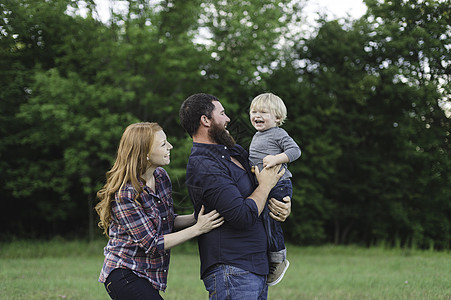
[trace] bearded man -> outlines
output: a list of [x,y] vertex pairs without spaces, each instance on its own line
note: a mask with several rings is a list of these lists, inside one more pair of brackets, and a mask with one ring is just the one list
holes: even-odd
[[[181,123],[193,140],[193,144],[186,171],[186,182],[189,194],[194,207],[196,219],[203,204],[206,212],[216,210],[226,219],[223,225],[198,238],[199,251],[201,263],[201,277],[211,299],[267,299],[268,288],[266,284],[266,276],[269,270],[266,234],[260,214],[265,207],[269,192],[285,171],[279,172],[280,165],[260,171],[255,167],[255,176],[251,171],[246,150],[236,143],[226,128],[230,120],[218,98],[212,95],[201,93],[192,95],[185,100],[181,106],[179,114]],[[270,216],[279,221],[284,221],[291,212],[291,203],[288,196],[283,203],[274,199],[269,199]]]

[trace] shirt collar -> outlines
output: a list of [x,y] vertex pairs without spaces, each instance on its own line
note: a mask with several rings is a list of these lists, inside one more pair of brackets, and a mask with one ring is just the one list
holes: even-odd
[[217,157],[222,157],[230,159],[230,156],[235,156],[242,155],[242,153],[244,149],[236,143],[234,147],[228,148],[227,146],[220,144],[209,144],[193,142],[193,151],[197,151],[206,152]]
[[[162,176],[162,172],[160,168],[156,168],[156,169],[153,174],[155,178],[155,186],[160,183],[160,180]],[[145,186],[143,182],[138,176],[138,181],[140,185],[143,189],[144,190],[149,194],[153,194],[152,190],[146,184]]]
[[234,147],[230,148],[224,145],[220,144],[208,144],[193,142],[193,146],[192,150],[191,155],[195,156],[200,155],[208,155],[214,157],[218,159],[226,159],[227,161],[231,161],[231,156],[237,159],[243,166],[247,171],[251,171],[248,162],[248,153],[244,148],[237,144],[236,143]]

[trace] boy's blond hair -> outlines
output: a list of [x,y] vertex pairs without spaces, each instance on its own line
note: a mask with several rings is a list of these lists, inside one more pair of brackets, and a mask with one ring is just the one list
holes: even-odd
[[287,118],[287,110],[285,105],[282,99],[276,95],[269,93],[264,93],[255,97],[252,101],[250,107],[250,111],[255,110],[261,110],[262,108],[266,108],[279,120],[276,122],[277,126],[281,126]]

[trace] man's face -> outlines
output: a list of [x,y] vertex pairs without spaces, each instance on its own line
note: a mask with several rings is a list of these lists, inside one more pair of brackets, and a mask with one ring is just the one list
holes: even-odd
[[215,143],[224,145],[230,148],[235,145],[235,141],[226,128],[230,120],[226,114],[223,107],[219,101],[212,101],[216,108],[212,112],[211,121],[212,119],[212,125],[209,130],[209,136]]

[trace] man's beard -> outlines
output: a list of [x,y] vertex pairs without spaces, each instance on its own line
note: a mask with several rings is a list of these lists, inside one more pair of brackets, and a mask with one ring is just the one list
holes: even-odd
[[234,147],[236,143],[234,139],[233,138],[223,126],[221,126],[214,121],[211,123],[214,124],[210,128],[208,132],[209,136],[215,143],[224,145],[230,148]]

